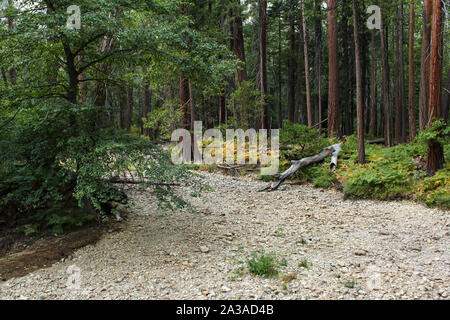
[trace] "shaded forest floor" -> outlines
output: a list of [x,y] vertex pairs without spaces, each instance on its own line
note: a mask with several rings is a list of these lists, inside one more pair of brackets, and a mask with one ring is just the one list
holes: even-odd
[[[340,191],[314,188],[308,185],[284,185],[279,192],[257,193],[266,183],[248,177],[237,177],[202,172],[213,191],[205,193],[204,197],[190,199],[198,213],[183,210],[172,213],[158,211],[155,200],[148,191],[130,187],[126,192],[135,204],[126,220],[121,223],[121,230],[108,232],[94,245],[87,246],[75,251],[70,258],[24,276],[0,283],[0,298],[7,299],[283,299],[448,299],[450,292],[450,218],[447,211],[428,208],[424,205],[406,201],[346,200]],[[250,273],[246,262],[251,253],[257,250],[276,253],[279,273],[277,277],[267,279]],[[69,288],[67,269],[74,264],[80,268],[80,288]],[[180,193],[188,195],[190,190],[182,189]]]

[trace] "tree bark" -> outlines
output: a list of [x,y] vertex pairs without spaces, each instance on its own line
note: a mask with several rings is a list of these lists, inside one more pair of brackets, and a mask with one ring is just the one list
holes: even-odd
[[262,102],[262,112],[259,123],[259,129],[266,129],[269,127],[268,118],[268,106],[266,101],[267,87],[267,24],[266,20],[267,2],[266,0],[258,0],[259,8],[259,63],[260,81],[259,86]]
[[314,89],[316,93],[315,102],[315,121],[318,126],[319,133],[323,132],[322,131],[322,120],[321,81],[321,67],[322,53],[321,55],[322,47],[322,21],[320,16],[321,14],[321,5],[322,1],[315,0],[315,42],[314,81]]
[[411,0],[410,5],[410,14],[409,37],[409,141],[414,141],[416,134],[416,122],[415,113],[414,96],[415,92],[414,81],[414,36],[415,14],[415,7],[414,0]]
[[305,74],[306,80],[305,78],[306,88],[306,98],[307,110],[308,126],[311,128],[313,125],[312,111],[311,98],[310,79],[309,68],[309,64],[308,51],[306,21],[305,12],[305,1],[303,0],[302,3],[302,14],[303,36],[304,51],[305,63]]
[[289,41],[288,64],[287,77],[288,75],[287,100],[287,105],[288,109],[289,121],[294,122],[295,115],[296,101],[296,88],[298,85],[296,82],[296,71],[300,73],[300,69],[297,69],[297,65],[296,56],[298,53],[296,49],[296,39],[294,11],[295,8],[293,4],[294,0],[289,1],[290,6],[289,19],[289,30],[288,37]]
[[406,133],[407,117],[407,113],[405,95],[405,73],[404,68],[405,60],[403,48],[404,36],[404,30],[403,17],[404,13],[403,8],[403,0],[400,2],[399,15],[400,19],[399,20],[400,25],[399,26],[399,34],[400,56],[400,77],[399,81],[400,89],[401,116],[402,117],[401,126],[401,142],[406,142]]
[[303,40],[304,42],[303,33],[303,24],[300,24],[299,27],[300,28],[299,33],[298,58],[297,70],[296,89],[295,100],[294,121],[296,124],[299,120],[299,116],[301,115],[301,124],[307,125],[307,115],[306,100],[303,88],[305,68],[304,67],[305,60],[304,59],[304,51]]
[[182,112],[181,122],[180,124],[180,128],[191,130],[190,124],[191,124],[190,106],[189,101],[190,103],[190,96],[189,83],[188,79],[184,77],[185,76],[181,74],[179,78],[179,101]]
[[[430,69],[430,84],[429,121],[431,125],[437,118],[442,118],[441,101],[442,62],[443,43],[442,30],[442,23],[443,13],[441,0],[433,0],[433,14],[431,36]],[[444,164],[443,146],[437,140],[431,140],[429,143],[427,162],[427,170],[428,174],[433,174],[438,170],[443,168]]]
[[337,19],[336,0],[328,0],[328,36],[329,58],[329,77],[328,112],[328,136],[338,136],[338,122],[339,124],[338,115],[338,58],[337,37],[338,33],[337,26]]
[[386,144],[388,146],[392,146],[391,125],[390,117],[391,109],[389,90],[389,74],[388,55],[386,43],[384,21],[382,17],[381,22],[380,31],[381,43],[382,59],[383,87],[383,97],[384,119],[384,132]]
[[359,42],[358,19],[358,14],[356,5],[355,0],[352,1],[353,5],[354,25],[355,56],[356,66],[356,79],[357,101],[357,118],[358,152],[358,161],[361,165],[365,163],[365,156],[364,133],[364,116],[362,96],[362,90],[361,67],[360,55]]
[[401,20],[399,7],[397,5],[396,12],[396,16],[395,39],[395,55],[396,59],[395,68],[395,143],[401,143],[402,139],[402,116],[401,93],[401,80],[400,82],[401,65],[400,61],[401,57],[400,32],[400,20]]
[[371,34],[371,64],[370,87],[370,91],[371,89],[370,98],[371,107],[370,126],[370,130],[369,135],[374,138],[377,134],[377,115],[376,92],[376,66],[377,68],[375,49],[375,29],[372,29]]
[[445,88],[446,89],[442,90],[442,107],[443,117],[446,122],[448,121],[448,115],[450,104],[450,66],[447,71],[447,78]]
[[421,82],[420,86],[419,107],[419,127],[420,131],[423,131],[427,125],[429,110],[428,111],[429,99],[430,68],[429,58],[430,54],[431,16],[432,14],[431,0],[424,0],[423,28],[422,46],[421,69]]
[[[148,79],[146,78],[147,68],[145,65],[142,69],[143,69],[144,79],[143,78],[142,103],[142,112],[141,117],[148,120],[148,115],[151,111],[152,94],[149,88],[150,84]],[[143,125],[141,129],[141,133],[145,136],[150,137],[150,128],[145,128]],[[141,122],[142,124],[142,119]]]

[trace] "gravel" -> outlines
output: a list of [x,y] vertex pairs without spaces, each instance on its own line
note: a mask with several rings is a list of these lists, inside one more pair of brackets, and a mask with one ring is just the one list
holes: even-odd
[[[203,173],[206,182],[215,190],[207,193],[201,198],[188,198],[198,211],[181,210],[173,213],[158,210],[155,200],[148,191],[129,187],[127,192],[135,205],[125,220],[120,223],[122,230],[108,233],[97,243],[78,250],[70,257],[26,276],[0,283],[0,299],[300,299],[448,299],[450,279],[450,225],[449,212],[431,208],[409,201],[344,200],[343,194],[335,190],[317,189],[307,185],[283,185],[279,191],[268,193],[257,193],[266,183],[247,177],[235,177],[212,173]],[[255,276],[248,271],[246,260],[252,251],[261,249],[277,254],[278,259],[285,259],[287,266],[279,267],[281,276],[271,279]],[[308,268],[304,268],[298,263],[307,261]],[[182,189],[183,194],[189,195],[189,190]]]

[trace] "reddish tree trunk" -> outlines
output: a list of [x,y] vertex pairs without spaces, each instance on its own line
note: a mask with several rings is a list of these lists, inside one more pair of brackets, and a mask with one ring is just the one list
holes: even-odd
[[259,45],[259,52],[260,82],[259,87],[262,101],[262,112],[260,121],[259,126],[260,129],[268,129],[268,106],[266,101],[267,87],[267,28],[266,22],[267,0],[259,0]]
[[371,92],[370,96],[371,106],[370,127],[370,131],[369,133],[371,137],[375,137],[377,135],[376,124],[377,113],[376,96],[376,66],[375,43],[375,31],[376,30],[372,29],[371,34],[371,67],[370,84]]
[[[442,21],[443,13],[441,0],[433,0],[433,13],[431,36],[430,68],[430,85],[429,118],[431,123],[437,118],[442,118],[441,101],[442,62],[443,37],[442,36]],[[433,174],[438,170],[443,168],[444,162],[443,147],[438,141],[432,140],[429,143],[429,147],[427,161],[427,170],[429,174]]]
[[321,7],[322,1],[315,0],[315,5],[315,54],[314,83],[315,91],[317,92],[315,102],[316,103],[315,110],[315,114],[316,124],[318,124],[318,129],[321,134],[322,130],[322,112],[321,89],[321,61],[322,53],[321,55],[322,47],[322,30]]
[[185,75],[180,75],[179,82],[179,88],[180,86],[179,94],[179,101],[182,112],[181,122],[180,124],[180,128],[188,129],[189,130],[191,129],[190,124],[191,124],[190,109],[190,96],[189,83],[188,79],[183,76]]
[[400,24],[401,16],[400,18],[399,6],[396,9],[396,14],[397,20],[396,18],[395,37],[395,55],[396,59],[395,68],[395,143],[401,143],[402,137],[402,115],[401,92],[401,83],[400,79],[401,75],[401,65],[400,61],[402,53],[401,54],[400,33]]
[[391,121],[390,116],[391,108],[389,92],[389,75],[388,54],[386,45],[385,32],[385,28],[383,18],[381,19],[380,34],[381,41],[382,61],[382,67],[383,79],[382,83],[383,87],[383,92],[384,126],[384,132],[386,144],[388,146],[392,146],[391,125]]
[[431,0],[424,0],[425,8],[424,7],[423,28],[422,46],[421,69],[421,80],[419,102],[419,125],[420,131],[423,131],[427,125],[429,112],[428,108],[429,102],[430,63],[429,57],[430,55],[430,45],[431,23],[431,17],[432,13]]
[[359,42],[359,35],[357,19],[357,10],[355,0],[353,0],[354,29],[355,52],[356,72],[356,80],[357,102],[357,122],[358,144],[358,161],[361,165],[365,163],[365,156],[364,133],[364,117],[362,95],[362,90],[361,67],[360,55]]
[[336,0],[328,0],[328,36],[329,58],[329,80],[328,115],[328,132],[329,136],[335,135],[336,137],[339,133],[338,132],[338,57],[337,38],[338,32],[337,27],[337,23]]
[[414,84],[414,33],[415,15],[414,0],[411,0],[410,7],[410,14],[409,37],[409,129],[410,127],[409,136],[409,140],[412,141],[415,139],[416,133],[416,120],[415,116],[414,93],[414,89],[415,91]]

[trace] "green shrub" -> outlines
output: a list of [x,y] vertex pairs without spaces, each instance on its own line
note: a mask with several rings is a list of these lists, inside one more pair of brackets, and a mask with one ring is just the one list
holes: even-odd
[[98,111],[97,107],[86,105],[72,105],[60,99],[51,103],[34,105],[32,110],[22,113],[4,129],[0,131],[0,219],[10,221],[25,217],[31,217],[38,222],[40,231],[49,228],[58,233],[67,229],[89,223],[94,217],[99,220],[106,219],[111,212],[111,201],[122,202],[127,201],[125,196],[110,180],[127,175],[132,171],[136,179],[158,184],[153,186],[153,191],[159,200],[160,206],[171,210],[188,205],[181,197],[175,195],[170,184],[175,182],[180,183],[193,184],[196,193],[204,189],[192,173],[188,172],[184,166],[173,166],[169,154],[146,140],[111,129],[103,129],[96,125],[102,115]]
[[450,210],[450,166],[447,162],[446,168],[438,171],[433,177],[429,177],[424,180],[419,186],[418,191],[418,197],[428,205],[431,207],[440,207],[445,209]]
[[262,250],[252,252],[250,257],[247,261],[248,268],[252,274],[269,278],[278,276],[277,261],[276,254],[274,253],[267,254]]

